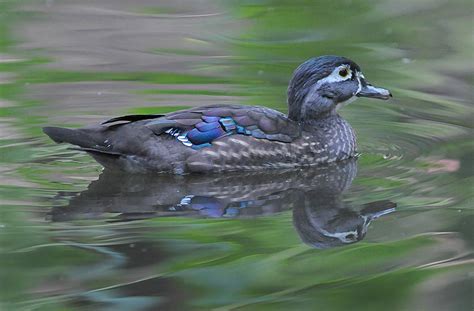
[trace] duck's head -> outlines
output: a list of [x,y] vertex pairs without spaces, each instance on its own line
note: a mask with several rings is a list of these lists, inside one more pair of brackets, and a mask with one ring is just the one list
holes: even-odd
[[359,66],[354,62],[344,57],[327,55],[314,58],[308,60],[299,66],[295,71],[288,87],[288,95],[289,117],[296,121],[308,120],[321,118],[335,113],[337,109],[359,97],[367,97],[388,100],[392,95],[387,89],[376,87],[367,82]]

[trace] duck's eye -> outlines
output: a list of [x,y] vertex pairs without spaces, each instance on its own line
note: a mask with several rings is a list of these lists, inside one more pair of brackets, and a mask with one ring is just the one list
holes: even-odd
[[348,71],[345,67],[343,70],[342,68],[339,72],[339,75],[342,77],[346,77],[348,75]]

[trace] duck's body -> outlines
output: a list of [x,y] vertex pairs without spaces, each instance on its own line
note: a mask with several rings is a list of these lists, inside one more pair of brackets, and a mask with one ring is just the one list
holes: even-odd
[[[356,156],[356,141],[353,129],[336,111],[337,105],[361,95],[363,87],[374,90],[383,90],[385,94],[373,92],[371,97],[385,98],[389,95],[388,91],[375,88],[361,81],[358,66],[343,57],[326,56],[307,61],[296,70],[289,88],[289,116],[272,109],[253,106],[225,105],[202,107],[175,112],[165,115],[132,115],[111,119],[98,126],[79,129],[68,129],[53,127],[48,127],[43,130],[57,143],[68,142],[89,153],[106,168],[123,170],[130,172],[169,172],[180,174],[195,172],[209,172],[264,169],[271,168],[285,168],[323,164],[347,159]],[[340,70],[347,70],[351,76],[340,77]]]
[[255,170],[269,168],[284,168],[313,165],[343,160],[354,156],[356,152],[355,134],[349,124],[337,114],[314,123],[299,123],[287,118],[284,114],[269,108],[223,105],[198,108],[176,112],[163,116],[149,115],[148,119],[136,120],[137,116],[128,116],[112,119],[99,126],[73,130],[53,127],[45,128],[45,132],[57,142],[69,142],[88,152],[106,168],[123,170],[133,172],[169,172],[178,173],[247,170]]

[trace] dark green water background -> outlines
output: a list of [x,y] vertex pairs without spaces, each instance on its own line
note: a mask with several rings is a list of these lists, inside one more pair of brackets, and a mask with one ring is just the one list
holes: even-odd
[[[473,99],[473,2],[461,0],[386,1],[223,1],[79,0],[0,1],[0,310],[210,310],[473,310],[473,145],[472,141]],[[389,88],[395,97],[389,102],[359,99],[341,112],[357,131],[362,157],[338,179],[323,179],[335,175],[333,171],[190,177],[155,178],[120,175],[101,175],[101,168],[88,156],[54,144],[40,131],[43,125],[78,127],[126,113],[162,113],[193,106],[224,103],[256,104],[286,111],[286,85],[295,67],[307,58],[324,54],[344,55],[356,61],[373,84]]]

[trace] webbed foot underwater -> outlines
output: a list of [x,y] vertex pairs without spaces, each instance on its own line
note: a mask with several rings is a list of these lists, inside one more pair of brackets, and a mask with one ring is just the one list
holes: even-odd
[[164,115],[131,115],[114,118],[104,122],[100,125],[76,129],[45,127],[43,131],[57,143],[69,143],[75,145],[77,150],[85,151],[107,169],[141,173],[152,172],[171,172],[177,174],[196,172],[211,172],[245,170],[258,170],[270,168],[288,168],[315,165],[341,161],[357,156],[356,139],[353,129],[337,112],[339,108],[359,97],[386,99],[392,96],[388,90],[372,86],[367,82],[358,65],[347,58],[336,56],[322,56],[305,61],[295,71],[288,87],[288,115],[269,108],[255,106],[221,105],[202,107],[179,111]]

